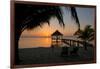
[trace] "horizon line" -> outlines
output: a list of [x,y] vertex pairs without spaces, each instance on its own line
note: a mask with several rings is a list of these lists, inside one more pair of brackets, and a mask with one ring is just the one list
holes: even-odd
[[[21,38],[28,37],[42,37],[40,38],[45,37],[52,37],[50,36],[21,36]],[[73,37],[71,36],[62,36],[65,37]]]

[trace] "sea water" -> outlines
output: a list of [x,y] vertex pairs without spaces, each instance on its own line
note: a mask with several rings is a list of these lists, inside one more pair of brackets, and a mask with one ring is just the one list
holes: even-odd
[[[19,48],[31,48],[44,47],[51,47],[52,43],[52,41],[51,37],[20,37],[19,44]],[[75,40],[79,40],[79,39],[73,36],[64,36],[63,39],[70,39]],[[62,43],[62,47],[63,46],[67,44]]]

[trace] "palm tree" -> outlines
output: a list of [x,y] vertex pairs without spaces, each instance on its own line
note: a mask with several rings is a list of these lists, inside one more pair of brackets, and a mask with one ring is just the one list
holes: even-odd
[[79,36],[76,38],[81,38],[79,39],[83,40],[84,45],[83,43],[85,50],[87,50],[87,43],[93,40],[94,38],[94,29],[90,27],[92,26],[90,25],[85,25],[87,26],[83,29],[85,30],[81,30],[79,29],[80,30],[76,31],[74,35],[75,35]]
[[[35,28],[39,26],[40,26],[41,28],[44,23],[48,23],[48,26],[50,24],[49,21],[51,17],[56,17],[58,20],[60,25],[64,27],[63,16],[62,10],[60,6],[45,5],[37,5],[27,4],[15,3],[15,63],[18,64],[19,57],[18,54],[18,42],[21,34],[25,29],[30,30]],[[71,12],[73,18],[76,22],[77,25],[78,23],[78,29],[80,26],[76,10],[74,7],[70,7],[70,9],[69,9]]]

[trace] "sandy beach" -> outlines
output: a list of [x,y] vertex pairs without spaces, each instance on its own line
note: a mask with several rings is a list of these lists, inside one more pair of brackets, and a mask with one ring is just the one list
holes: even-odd
[[83,47],[79,47],[78,54],[79,55],[74,55],[74,56],[69,53],[74,49],[71,47],[69,47],[68,50],[68,55],[66,56],[61,56],[62,48],[61,47],[57,47],[52,49],[51,47],[46,48],[44,47],[39,47],[37,48],[29,48],[19,49],[19,56],[21,61],[20,61],[19,65],[34,64],[44,64],[59,63],[66,63],[71,62],[86,61],[93,61],[94,57],[94,54],[93,47],[86,47],[88,48],[86,52]]

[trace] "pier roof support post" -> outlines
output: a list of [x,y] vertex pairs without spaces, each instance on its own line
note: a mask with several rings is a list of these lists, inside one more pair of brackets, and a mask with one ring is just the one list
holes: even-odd
[[71,41],[72,40],[68,40],[70,41],[70,46],[72,46]]
[[77,45],[79,48],[79,41],[77,41]]

